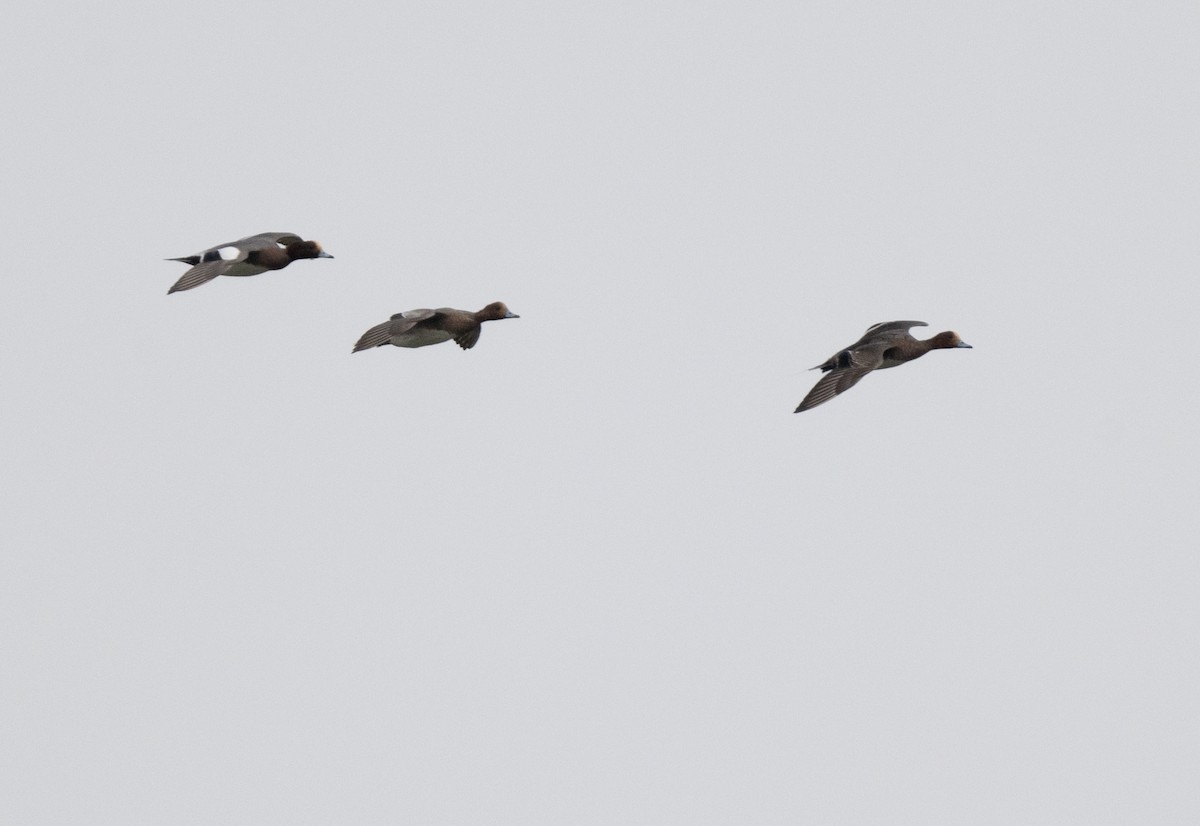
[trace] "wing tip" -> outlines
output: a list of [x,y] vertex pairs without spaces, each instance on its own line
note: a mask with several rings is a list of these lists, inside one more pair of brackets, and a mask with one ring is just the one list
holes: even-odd
[[372,328],[362,334],[352,349],[352,353],[381,346],[390,343],[390,322],[385,322]]
[[189,290],[206,283],[221,275],[225,268],[222,262],[205,262],[191,268],[182,275],[168,291],[168,295],[175,292]]

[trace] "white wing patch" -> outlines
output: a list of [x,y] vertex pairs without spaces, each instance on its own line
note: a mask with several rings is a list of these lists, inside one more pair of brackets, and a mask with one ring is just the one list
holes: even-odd
[[220,247],[216,250],[222,260],[228,261],[237,259],[240,256],[241,252],[237,247],[233,246]]

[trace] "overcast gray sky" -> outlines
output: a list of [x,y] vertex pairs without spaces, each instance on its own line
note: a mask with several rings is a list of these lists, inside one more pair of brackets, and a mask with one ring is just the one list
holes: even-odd
[[[1200,247],[1200,10],[1195,3],[286,3],[29,3],[7,11],[0,63],[3,258],[4,516],[0,585],[0,822],[26,824],[738,824],[1193,824],[1200,821],[1200,647],[1195,333]],[[959,332],[976,349],[933,353],[801,416],[791,412],[817,378],[809,369],[878,321],[913,318]],[[183,267],[161,260],[265,230],[316,237],[336,258],[166,296]],[[487,324],[478,346],[349,352],[362,331],[403,309],[448,306],[477,309],[500,299],[522,318]]]

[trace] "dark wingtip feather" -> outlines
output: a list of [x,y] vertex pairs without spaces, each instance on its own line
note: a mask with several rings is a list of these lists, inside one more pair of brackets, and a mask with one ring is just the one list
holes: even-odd
[[353,348],[352,353],[384,345],[390,342],[390,329],[391,321],[374,326],[363,334]]
[[226,263],[222,261],[214,261],[197,265],[188,270],[168,291],[168,295],[180,291],[189,290],[208,282],[220,275]]
[[869,369],[846,370],[842,369],[826,373],[810,391],[794,412],[798,413],[815,407],[826,402],[849,389],[869,373]]

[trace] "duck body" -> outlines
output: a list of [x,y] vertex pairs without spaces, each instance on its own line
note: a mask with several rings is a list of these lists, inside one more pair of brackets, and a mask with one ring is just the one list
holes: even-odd
[[494,302],[481,310],[474,312],[450,308],[408,310],[394,315],[389,320],[371,328],[363,334],[353,348],[352,352],[388,345],[409,348],[417,348],[453,340],[464,350],[472,348],[478,340],[483,321],[519,318],[501,302]]
[[167,294],[195,288],[221,275],[234,276],[249,276],[286,267],[294,260],[333,257],[322,249],[318,242],[303,239],[293,233],[273,232],[259,234],[210,248],[195,255],[169,259],[190,265],[190,269],[171,287]]
[[946,331],[926,340],[917,340],[908,332],[912,327],[929,325],[919,321],[892,321],[872,325],[857,342],[838,352],[816,367],[826,374],[812,389],[794,412],[802,412],[825,402],[853,386],[873,370],[895,367],[916,359],[935,349],[970,348],[954,331]]

